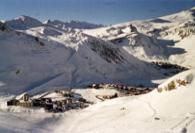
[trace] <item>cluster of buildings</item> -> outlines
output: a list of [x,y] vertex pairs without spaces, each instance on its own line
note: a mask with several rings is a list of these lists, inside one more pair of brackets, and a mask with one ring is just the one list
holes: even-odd
[[75,109],[85,108],[89,106],[93,102],[89,102],[80,95],[71,91],[65,90],[57,90],[59,91],[45,93],[41,95],[33,97],[26,93],[21,94],[21,95],[14,98],[8,101],[7,104],[9,106],[19,106],[33,108],[44,108],[46,111],[51,112],[57,113],[58,112],[64,112],[68,110]]
[[[109,96],[101,96],[101,99],[110,99],[115,98],[121,96],[139,95],[148,93],[153,90],[150,88],[145,87],[141,86],[137,87],[133,87],[125,85],[119,84],[93,84],[90,86],[89,87],[97,89],[114,89],[118,91],[118,94],[116,94]],[[97,96],[95,97],[100,98],[100,96]]]
[[[83,98],[80,94],[76,93],[71,90],[55,90],[57,91],[48,92],[41,94],[33,96],[29,95],[28,93],[24,93],[8,101],[7,102],[7,106],[18,106],[30,108],[44,108],[47,112],[51,112],[55,113],[59,112],[63,112],[74,109],[82,109],[87,107],[94,102],[90,102]],[[119,84],[93,84],[87,87],[90,87],[88,88],[103,89],[113,89],[117,92],[111,95],[96,95],[96,98],[102,101],[109,99],[111,99],[123,96],[138,95],[144,94],[149,92],[153,89],[141,87],[130,87],[125,85]]]

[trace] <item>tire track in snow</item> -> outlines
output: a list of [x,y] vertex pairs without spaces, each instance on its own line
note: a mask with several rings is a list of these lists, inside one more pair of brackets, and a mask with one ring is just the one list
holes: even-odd
[[190,113],[190,115],[194,116],[191,118],[190,119],[185,125],[186,129],[187,128],[191,125],[192,125],[192,124],[195,120],[195,114],[194,113]]
[[[190,125],[195,121],[195,118],[193,113],[191,113],[189,114],[193,117],[188,116],[184,118],[176,124],[171,128],[171,131],[173,131],[178,128],[181,127],[179,128],[185,129],[185,133],[187,133],[187,130]],[[183,127],[182,125],[183,123]]]
[[152,117],[153,118],[156,116],[157,112],[155,108],[154,108],[150,102],[139,99],[137,99],[137,100],[142,102],[146,104],[149,108],[151,111],[152,109],[153,114]]
[[174,130],[184,123],[190,118],[188,117],[186,117],[184,118],[169,129],[173,130],[172,131]]

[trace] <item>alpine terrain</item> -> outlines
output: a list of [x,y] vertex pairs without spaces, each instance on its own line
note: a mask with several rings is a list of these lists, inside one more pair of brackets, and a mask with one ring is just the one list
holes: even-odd
[[58,20],[49,20],[42,22],[34,18],[27,16],[20,16],[12,20],[0,21],[0,132],[5,133],[111,133],[127,132],[134,133],[195,133],[195,127],[195,51],[195,8],[190,9],[166,16],[145,20],[138,20],[109,26],[93,24],[86,22],[75,21],[65,22]]

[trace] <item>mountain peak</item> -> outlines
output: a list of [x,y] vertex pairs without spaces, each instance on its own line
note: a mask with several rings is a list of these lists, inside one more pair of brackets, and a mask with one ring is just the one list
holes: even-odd
[[192,16],[194,16],[195,18],[195,7],[194,7],[190,9]]
[[190,9],[193,10],[195,9],[195,8],[195,6]]
[[23,15],[20,16],[14,19],[15,20],[27,21],[28,20],[34,20],[38,21],[36,19],[29,16]]
[[11,20],[5,21],[5,24],[9,27],[13,29],[20,30],[24,30],[29,28],[36,27],[42,25],[42,24],[43,23],[38,20],[29,16],[21,15],[23,16],[20,16],[16,18]]

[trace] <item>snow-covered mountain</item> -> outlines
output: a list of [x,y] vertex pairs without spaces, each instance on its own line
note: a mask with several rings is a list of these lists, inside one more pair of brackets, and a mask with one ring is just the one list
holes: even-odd
[[98,37],[111,42],[115,44],[117,46],[122,48],[129,53],[142,60],[160,59],[164,58],[164,60],[167,56],[167,50],[165,45],[162,45],[165,43],[170,44],[171,42],[153,37],[147,35],[138,31],[136,27],[129,23],[128,25],[123,25],[123,24],[115,26],[116,25],[109,27],[97,29],[97,33],[95,29],[83,31],[87,34]]
[[58,28],[59,30],[76,29],[92,29],[96,28],[103,27],[103,25],[94,24],[86,22],[79,21],[75,21],[73,20],[69,22],[63,22],[59,20],[48,20],[42,23],[42,22],[37,19],[27,16],[23,15],[14,19],[5,21],[6,26],[7,26],[13,29],[18,30],[25,30],[31,28],[38,27],[44,25],[46,26]]
[[5,22],[5,25],[13,29],[20,30],[24,30],[29,28],[36,27],[42,25],[42,22],[38,21],[38,20],[28,16],[23,16],[25,15],[21,16],[12,20],[9,20]]
[[51,26],[53,26],[60,29],[64,29],[66,30],[67,28],[80,29],[92,29],[102,27],[103,25],[94,24],[86,22],[78,21],[73,21],[73,20],[69,22],[63,22],[59,20],[52,20],[54,21],[50,20],[47,20],[44,24]]
[[[170,30],[181,27],[185,31],[193,33],[193,9],[169,16],[151,20],[132,22],[95,29],[82,31],[73,28],[66,28],[66,23],[58,21],[48,21],[47,23],[43,24],[35,19],[26,16],[20,17],[12,21],[6,21],[0,25],[5,28],[0,31],[1,43],[1,55],[0,59],[2,63],[0,65],[1,71],[0,76],[2,92],[12,92],[13,88],[21,91],[13,91],[18,93],[29,90],[46,90],[58,86],[76,87],[93,83],[101,83],[99,82],[110,83],[141,84],[143,83],[152,84],[152,80],[163,79],[165,74],[153,65],[147,62],[155,60],[179,62],[185,58],[178,59],[174,59],[178,56],[184,56],[185,49],[175,47],[174,45],[175,37],[171,40],[166,38],[178,35],[177,33],[171,33],[165,36],[160,33],[158,37],[155,30],[153,33],[150,29],[154,29],[158,26],[159,29],[164,29],[164,23],[172,23],[165,29]],[[173,16],[184,16],[180,23],[174,20],[176,17]],[[152,27],[140,30],[142,26],[146,23]],[[20,31],[15,31],[14,25],[17,26]],[[180,43],[184,40],[180,37]],[[134,71],[139,71],[139,74],[138,74]],[[190,25],[187,24],[190,20]],[[187,14],[189,15],[183,15],[183,13]],[[165,19],[163,21],[159,19]],[[178,23],[178,26],[174,26]]]
[[[41,89],[51,89],[52,87],[61,86],[73,87],[95,83],[105,82],[116,83],[135,83],[138,81],[145,81],[149,83],[152,77],[161,77],[163,74],[158,74],[157,69],[151,65],[136,58],[134,56],[115,46],[111,43],[86,35],[80,32],[64,33],[60,36],[56,37],[38,36],[34,36],[21,32],[14,31],[0,31],[0,52],[0,62],[1,60],[0,69],[1,91],[10,93],[17,92],[17,93],[30,90],[37,88]],[[134,73],[134,71],[139,71],[141,74]],[[147,75],[152,75],[150,76],[144,77]]]
[[[135,21],[119,24],[101,28],[89,30],[87,30],[83,31],[87,34],[110,41],[113,41],[118,45],[122,47],[128,52],[136,56],[137,58],[145,60],[158,59],[166,59],[170,57],[170,54],[180,54],[185,52],[185,50],[182,51],[183,48],[179,49],[181,48],[171,49],[176,47],[172,47],[170,46],[176,45],[185,38],[195,34],[195,28],[194,30],[195,21],[194,23],[195,17],[195,9],[191,7],[191,9],[170,15],[153,19],[141,21]],[[166,51],[164,47],[169,47]],[[133,32],[134,28],[136,32]]]
[[[148,20],[140,21],[135,21],[104,27],[84,30],[79,25],[55,21],[50,21],[46,23],[42,23],[33,19],[32,22],[21,18],[9,25],[7,21],[0,23],[0,127],[0,132],[12,132],[16,133],[25,132],[61,133],[63,132],[78,133],[82,132],[105,133],[125,132],[168,133],[186,133],[195,131],[195,103],[194,99],[195,75],[194,67],[195,49],[194,45],[195,39],[195,7],[175,14]],[[20,93],[27,92],[30,94],[47,94],[58,89],[64,88],[73,88],[74,92],[96,103],[85,109],[56,114],[48,113],[41,109],[28,109],[20,107],[8,107],[5,102]],[[102,102],[95,97],[98,94],[114,94],[118,91],[112,88],[109,90],[106,85],[102,89],[88,88],[82,88],[93,83],[114,83],[119,85],[124,84],[135,87],[137,85],[147,87],[153,85],[157,86],[151,93],[135,96],[128,96],[120,97]],[[175,67],[169,64],[176,64],[190,69],[175,75],[167,73],[169,68]],[[159,61],[161,66],[165,61],[164,70],[154,64],[155,61]]]

